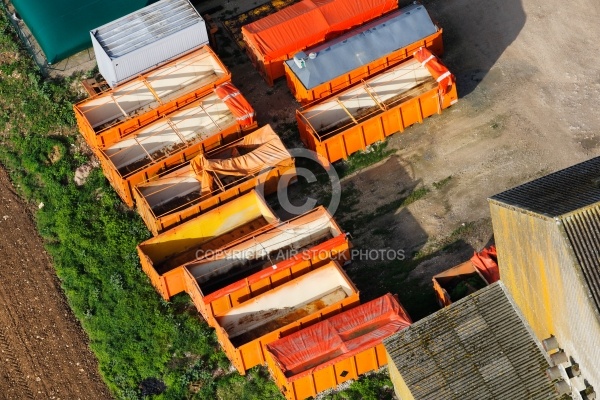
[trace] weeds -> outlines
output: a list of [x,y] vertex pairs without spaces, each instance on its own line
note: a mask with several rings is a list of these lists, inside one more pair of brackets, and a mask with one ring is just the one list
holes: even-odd
[[[426,187],[421,187],[411,192],[407,195],[378,207],[373,212],[367,213],[361,212],[351,215],[355,210],[355,206],[358,205],[360,193],[354,186],[350,186],[342,190],[342,198],[336,214],[340,217],[342,226],[349,232],[355,232],[359,230],[363,230],[371,224],[375,220],[381,217],[413,203],[427,195],[431,191]],[[381,234],[384,232],[380,230],[372,233]]]
[[340,177],[346,176],[352,173],[383,160],[395,152],[394,150],[388,148],[388,141],[381,141],[369,146],[367,151],[361,151],[350,155],[348,159],[337,164],[337,168]]
[[433,182],[432,186],[436,189],[439,190],[446,186],[451,181],[452,177],[451,175],[437,182]]

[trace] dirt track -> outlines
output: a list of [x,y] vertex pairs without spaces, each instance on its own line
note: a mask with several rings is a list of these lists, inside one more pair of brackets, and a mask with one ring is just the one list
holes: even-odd
[[111,397],[99,375],[97,361],[87,346],[87,337],[70,309],[63,294],[49,258],[28,212],[19,197],[15,194],[4,170],[0,169],[0,272],[0,399],[106,399]]

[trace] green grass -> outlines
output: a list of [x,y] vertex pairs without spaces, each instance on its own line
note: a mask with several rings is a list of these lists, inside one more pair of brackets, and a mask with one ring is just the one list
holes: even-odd
[[378,142],[370,146],[368,151],[360,151],[349,156],[349,158],[336,164],[336,169],[341,177],[347,176],[359,170],[383,160],[395,152],[393,149],[388,149],[388,141],[381,141],[383,142]]
[[387,372],[379,372],[377,373],[373,373],[362,379],[352,382],[349,388],[341,392],[330,394],[323,396],[323,400],[391,400],[394,395],[392,383]]
[[[342,189],[341,201],[335,216],[339,219],[341,224],[344,229],[350,232],[354,232],[363,231],[368,228],[373,221],[388,214],[396,211],[413,203],[427,195],[431,191],[426,187],[421,187],[411,191],[408,195],[402,196],[381,206],[370,212],[356,211],[360,201],[360,191],[353,185],[349,185]],[[380,235],[384,234],[382,228],[376,228],[370,232]],[[388,232],[391,230],[383,228]]]
[[437,182],[433,182],[432,186],[436,189],[439,190],[448,185],[453,177],[451,175]]

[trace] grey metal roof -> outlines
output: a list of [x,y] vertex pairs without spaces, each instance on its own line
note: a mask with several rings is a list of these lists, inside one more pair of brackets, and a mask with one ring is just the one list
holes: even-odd
[[502,282],[497,282],[415,323],[408,328],[384,340],[385,347],[415,399],[420,400],[492,400],[521,399],[540,400],[559,399],[545,372],[549,365],[540,346],[535,340],[528,326],[515,307]]
[[113,59],[120,57],[137,49],[203,21],[199,14],[188,0],[162,0],[100,27],[92,32],[107,54]]
[[357,68],[396,50],[407,46],[435,33],[437,29],[423,5],[413,4],[363,26],[339,38],[329,41],[324,44],[306,50],[306,54],[316,53],[317,57],[313,59],[305,59],[305,68],[299,68],[293,60],[285,61],[307,90]]
[[584,207],[600,202],[600,156],[534,180],[491,197],[491,201],[496,201],[548,217],[554,218],[577,210]]

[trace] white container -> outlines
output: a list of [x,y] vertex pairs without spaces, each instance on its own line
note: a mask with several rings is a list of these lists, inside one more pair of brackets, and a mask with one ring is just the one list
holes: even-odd
[[162,0],[91,31],[90,34],[100,72],[110,87],[114,87],[145,72],[157,66],[198,48],[208,43],[208,35],[205,23],[196,10],[188,0]]

